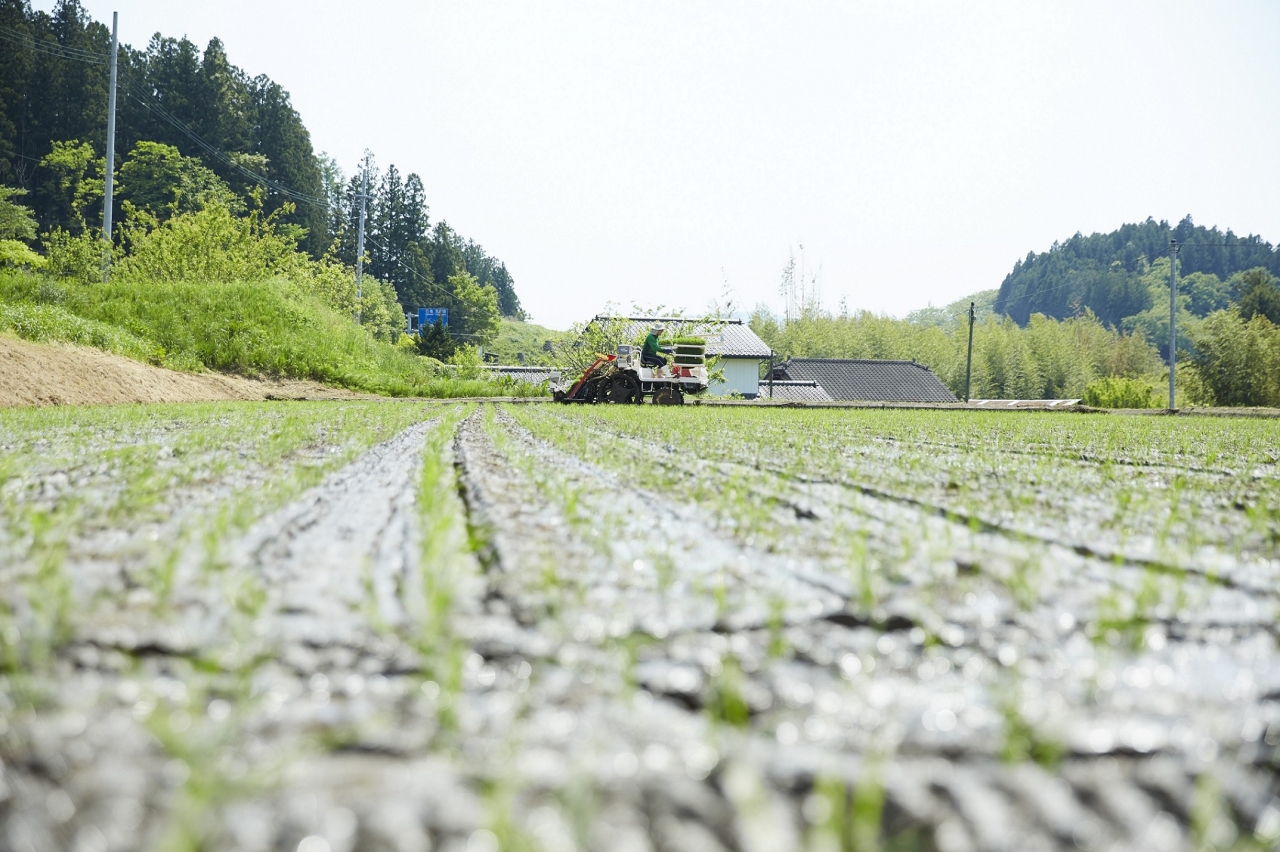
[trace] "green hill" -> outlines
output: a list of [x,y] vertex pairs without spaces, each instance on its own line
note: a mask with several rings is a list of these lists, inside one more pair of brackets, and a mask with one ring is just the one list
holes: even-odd
[[1231,290],[1222,286],[1237,274],[1259,266],[1280,277],[1280,254],[1259,236],[1238,237],[1233,231],[1196,226],[1189,215],[1175,226],[1151,219],[1141,223],[1124,225],[1109,234],[1076,235],[1040,254],[1030,253],[1017,263],[1002,283],[993,308],[1024,326],[1034,312],[1061,319],[1091,310],[1103,323],[1120,327],[1125,318],[1140,314],[1155,306],[1150,287],[1142,279],[1156,262],[1168,256],[1169,240],[1176,239],[1181,246],[1179,272],[1188,279],[1186,289],[1197,317],[1226,306]]
[[485,347],[486,354],[497,357],[499,363],[509,365],[522,364],[521,355],[524,363],[546,363],[550,355],[546,344],[556,342],[566,337],[567,332],[560,332],[538,325],[509,318],[502,318],[500,330],[496,338]]

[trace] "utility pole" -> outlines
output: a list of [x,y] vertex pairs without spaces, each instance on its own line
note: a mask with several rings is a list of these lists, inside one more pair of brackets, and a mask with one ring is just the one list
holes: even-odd
[[115,129],[116,117],[118,26],[118,13],[113,11],[113,18],[109,81],[108,120],[105,163],[105,175],[103,225],[103,238],[106,245],[102,270],[104,283],[109,277],[113,243],[112,234],[112,221],[114,182]]
[[968,314],[968,343],[966,369],[965,402],[970,402],[972,355],[973,335],[975,319],[975,303],[971,302]]
[[1175,388],[1176,360],[1176,311],[1177,289],[1177,256],[1179,251],[1176,239],[1171,239],[1169,245],[1170,263],[1171,267],[1170,276],[1170,307],[1169,330],[1169,397],[1168,406],[1169,410],[1174,410],[1176,406]]
[[355,319],[358,325],[361,321],[362,309],[362,272],[364,252],[368,171],[367,157],[362,170],[361,201],[358,230],[356,276],[357,300]]

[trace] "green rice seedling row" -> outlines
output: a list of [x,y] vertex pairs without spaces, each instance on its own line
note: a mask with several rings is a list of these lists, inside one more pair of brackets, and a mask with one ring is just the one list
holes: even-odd
[[14,846],[124,848],[646,850],[1268,849],[1280,839],[1277,584],[1280,572],[1280,432],[1271,421],[963,411],[764,410],[745,408],[367,402],[105,408],[0,415],[3,583],[0,752],[5,789],[0,818]]

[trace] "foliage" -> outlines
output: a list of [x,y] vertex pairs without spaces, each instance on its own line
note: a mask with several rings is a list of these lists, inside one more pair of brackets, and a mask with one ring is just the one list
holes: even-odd
[[90,209],[101,204],[104,193],[105,158],[95,156],[94,148],[88,143],[80,140],[65,142],[54,140],[52,144],[52,150],[40,160],[40,165],[53,174],[54,189],[45,191],[56,199],[55,203],[61,214],[62,223],[78,231],[86,230],[86,216]]
[[477,347],[464,345],[456,348],[447,363],[457,369],[451,372],[458,378],[466,380],[475,380],[481,377],[482,358]]
[[[1011,320],[990,315],[975,325],[971,397],[1012,399],[1079,398],[1092,380],[1105,375],[1146,376],[1160,369],[1159,357],[1138,331],[1129,335],[1105,327],[1089,312],[1061,322],[1037,314],[1024,329]],[[931,369],[957,396],[964,393],[968,330],[967,323],[944,327],[860,312],[836,318],[818,309],[784,324],[758,308],[751,320],[752,329],[780,356],[873,359],[915,360]]]
[[35,220],[29,208],[17,203],[13,199],[26,195],[26,190],[14,187],[0,186],[0,240],[30,241],[36,238]]
[[101,280],[103,264],[108,255],[108,250],[98,233],[86,231],[77,234],[61,228],[57,228],[41,236],[46,259],[45,270],[56,276],[80,283],[88,283]]
[[207,206],[193,212],[173,215],[158,226],[150,217],[129,220],[124,228],[129,252],[117,264],[113,275],[137,282],[244,282],[276,277],[292,283],[300,292],[313,296],[334,311],[354,317],[358,307],[362,323],[378,339],[390,341],[403,326],[403,313],[389,285],[368,276],[363,283],[361,305],[357,306],[354,272],[329,255],[315,262],[297,249],[296,237],[288,227],[279,228],[279,220],[288,208],[266,215],[256,209],[246,217],[238,217],[223,203],[211,199]]
[[466,272],[459,272],[448,279],[452,291],[453,305],[450,316],[453,333],[474,345],[483,345],[493,339],[500,329],[500,317],[497,292],[492,286],[480,284],[475,277]]
[[905,318],[909,322],[919,325],[951,328],[957,325],[964,325],[967,329],[967,317],[970,304],[974,303],[975,321],[981,322],[994,313],[994,304],[999,291],[994,289],[980,291],[941,307],[928,306],[908,313]]
[[1273,324],[1280,325],[1280,286],[1275,278],[1265,269],[1260,267],[1241,273],[1233,282],[1238,286],[1238,310],[1243,319],[1250,320],[1259,315],[1264,316]]
[[1086,388],[1082,400],[1085,405],[1101,408],[1130,409],[1140,409],[1155,408],[1159,406],[1154,390],[1150,383],[1119,376],[1107,376],[1091,382]]
[[[420,176],[412,173],[403,177],[393,163],[383,174],[373,163],[372,155],[367,153],[364,165],[369,169],[368,215],[366,225],[366,252],[372,274],[392,283],[402,305],[411,310],[421,307],[458,307],[451,279],[464,272],[482,286],[492,286],[497,294],[499,315],[519,319],[524,315],[514,289],[514,281],[503,263],[487,254],[479,244],[462,238],[443,220],[432,225]],[[362,183],[359,173],[344,182],[335,167],[331,169],[334,189],[330,194],[338,213],[330,227],[341,259],[350,264],[355,264]]]
[[247,217],[238,217],[224,204],[212,204],[194,212],[173,216],[154,228],[151,220],[134,218],[126,223],[124,229],[128,253],[116,266],[113,274],[135,280],[151,280],[161,284],[182,281],[247,281],[278,275],[290,277],[305,268],[306,258],[297,252],[295,242],[275,229],[275,219],[256,210]]
[[[314,151],[310,136],[287,92],[265,75],[253,76],[230,62],[222,40],[213,37],[202,50],[187,38],[174,39],[157,33],[142,50],[120,44],[117,150],[133,152],[120,168],[117,219],[131,206],[163,220],[173,213],[192,212],[211,199],[237,211],[266,180],[291,189],[291,196],[272,190],[261,199],[265,214],[279,213],[278,224],[294,226],[299,246],[315,260],[337,242],[337,259],[353,267],[360,190],[358,178],[348,183],[333,160]],[[107,63],[83,62],[57,55],[59,50],[32,50],[10,41],[0,62],[0,182],[30,190],[39,232],[63,230],[75,235],[100,224],[104,161],[101,141],[106,121]],[[523,316],[511,276],[504,264],[439,221],[432,228],[421,180],[415,174],[402,177],[392,167],[384,177],[373,171],[367,251],[374,276],[393,285],[399,301],[409,307],[450,306],[449,278],[463,270],[497,291],[503,316]],[[107,56],[111,31],[91,17],[78,0],[57,0],[51,12],[39,11],[27,3],[0,4],[6,28],[84,55]],[[317,201],[295,205],[289,200],[300,195]]]
[[1234,311],[1218,311],[1206,318],[1192,336],[1197,350],[1192,357],[1199,375],[1210,390],[1217,405],[1280,406],[1280,328],[1260,313],[1247,320]]
[[502,364],[550,364],[552,351],[555,345],[565,337],[565,333],[504,316],[501,320],[498,333],[486,346],[486,352],[494,354]]
[[0,239],[0,268],[7,267],[22,267],[37,269],[44,267],[45,259],[20,241]]
[[[1170,266],[1167,258],[1160,258],[1138,279],[1150,296],[1150,307],[1136,314],[1124,318],[1119,325],[1128,331],[1142,333],[1164,357],[1167,364],[1169,336],[1169,294]],[[1216,294],[1222,283],[1214,276],[1207,274],[1199,274],[1186,285],[1179,281],[1176,318],[1181,338],[1199,322],[1198,318],[1192,309],[1193,301],[1200,303],[1216,302]],[[1197,282],[1202,286],[1202,290],[1197,290]]]
[[1179,272],[1186,279],[1187,309],[1199,317],[1226,306],[1222,282],[1238,272],[1258,266],[1280,275],[1280,254],[1258,236],[1239,237],[1232,232],[1196,226],[1189,215],[1175,226],[1150,219],[1138,224],[1127,224],[1108,234],[1076,235],[1064,243],[1055,243],[1047,253],[1031,253],[1017,263],[1001,285],[994,309],[1025,325],[1034,312],[1057,318],[1073,317],[1091,309],[1105,325],[1120,325],[1124,319],[1162,306],[1146,275],[1162,262],[1165,284],[1163,305],[1168,306],[1168,249],[1170,238],[1180,243]]
[[[441,373],[433,361],[410,354],[376,340],[347,316],[337,314],[289,280],[281,277],[245,282],[156,281],[116,275],[107,284],[58,286],[54,280],[22,273],[0,277],[0,304],[13,313],[12,327],[20,334],[37,339],[67,339],[181,369],[210,369],[247,374],[306,378],[392,396],[526,395],[540,391],[491,382],[465,381]],[[41,293],[55,293],[56,310],[40,305]]]
[[138,360],[161,364],[165,363],[165,353],[161,347],[117,326],[76,316],[58,305],[21,303],[0,303],[0,329],[10,332],[24,339],[39,342],[64,342],[96,348]]
[[25,190],[19,188],[0,186],[0,267],[19,267],[38,268],[44,265],[44,259],[33,251],[24,243],[35,239],[36,229],[34,217],[28,208],[11,200],[26,194]]
[[118,194],[123,202],[161,222],[176,214],[194,212],[211,205],[221,206],[235,213],[242,213],[245,207],[244,200],[234,194],[226,183],[196,158],[182,156],[176,147],[157,142],[139,141],[120,168]]
[[449,335],[442,322],[438,320],[435,324],[430,324],[425,328],[420,328],[415,338],[417,352],[422,355],[442,361],[446,361],[453,357],[455,351],[458,347],[453,338]]

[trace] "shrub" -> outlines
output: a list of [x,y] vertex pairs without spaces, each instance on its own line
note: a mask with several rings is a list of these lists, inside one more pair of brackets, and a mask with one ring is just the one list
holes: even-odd
[[1116,376],[1109,376],[1091,382],[1085,389],[1082,400],[1085,405],[1100,408],[1127,409],[1142,409],[1160,407],[1150,383],[1139,380]]

